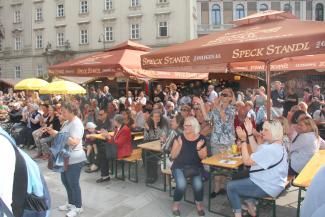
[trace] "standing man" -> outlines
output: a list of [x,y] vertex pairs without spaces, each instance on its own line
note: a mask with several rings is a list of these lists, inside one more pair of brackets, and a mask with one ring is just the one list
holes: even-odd
[[283,105],[285,101],[285,96],[284,92],[282,88],[282,85],[280,81],[275,81],[274,84],[274,89],[275,90],[271,91],[271,97],[273,104],[273,109],[276,115],[276,117],[281,117],[283,114]]
[[319,85],[314,85],[313,90],[312,96],[311,94],[310,97],[310,102],[308,106],[308,112],[312,117],[314,113],[314,112],[318,110],[321,110],[321,106],[324,105],[325,105],[324,99],[324,95],[321,94],[321,89]]
[[163,104],[165,97],[165,96],[162,90],[162,86],[159,84],[158,86],[157,84],[156,90],[154,92],[154,102],[157,103],[162,102]]
[[208,88],[207,95],[208,99],[207,100],[212,103],[214,103],[214,101],[217,97],[218,99],[218,94],[215,90],[215,87],[213,85],[209,85]]
[[114,99],[110,92],[108,91],[110,90],[108,86],[104,86],[103,90],[103,94],[100,96],[99,101],[100,108],[104,108],[106,111],[108,104],[108,103],[112,102]]

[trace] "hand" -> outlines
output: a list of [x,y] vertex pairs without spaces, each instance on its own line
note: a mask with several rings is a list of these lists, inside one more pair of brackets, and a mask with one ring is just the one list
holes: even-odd
[[86,138],[89,139],[90,138],[90,134],[86,135]]
[[197,143],[197,145],[196,149],[199,150],[201,149],[205,142],[202,138],[201,141],[200,139]]
[[242,129],[242,128],[238,126],[236,129],[236,131],[237,135],[240,140],[245,141],[247,137],[245,130]]
[[215,98],[213,103],[214,107],[214,108],[218,108],[216,109],[221,110],[221,108],[220,97],[216,97],[218,98]]
[[100,132],[101,135],[108,139],[112,138],[111,137],[108,132],[107,130],[103,129],[101,129]]
[[245,128],[247,131],[247,132],[249,135],[253,133],[253,128],[252,121],[248,118],[246,118],[244,124]]

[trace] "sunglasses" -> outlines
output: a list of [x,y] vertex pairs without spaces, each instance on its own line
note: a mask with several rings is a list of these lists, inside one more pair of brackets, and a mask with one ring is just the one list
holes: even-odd
[[229,95],[225,93],[221,93],[221,96],[224,97],[229,97]]

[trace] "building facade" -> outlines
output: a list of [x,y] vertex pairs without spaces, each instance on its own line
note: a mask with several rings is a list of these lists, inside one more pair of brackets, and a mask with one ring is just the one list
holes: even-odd
[[260,11],[271,10],[276,10],[289,11],[302,20],[313,20],[324,21],[324,14],[325,0],[268,0],[270,1],[262,0],[197,0],[198,20],[198,36],[205,35],[217,31],[223,30],[232,27],[231,22],[244,17],[255,13]]
[[48,66],[79,56],[106,49],[127,40],[131,40],[156,48],[183,42],[197,37],[197,4],[195,0],[179,0],[175,1],[169,0],[0,0],[0,25],[4,33],[4,37],[0,39],[0,77],[11,78],[41,77],[46,74]]

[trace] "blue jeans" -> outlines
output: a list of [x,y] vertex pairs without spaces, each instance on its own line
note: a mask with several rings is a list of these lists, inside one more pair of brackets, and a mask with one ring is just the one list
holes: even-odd
[[80,177],[81,169],[83,166],[84,162],[80,162],[82,163],[78,163],[69,165],[67,171],[61,173],[61,180],[67,192],[68,198],[68,203],[74,205],[78,208],[81,208],[82,206],[81,190],[79,181]]
[[253,198],[261,198],[269,195],[266,193],[258,186],[248,178],[244,179],[236,180],[228,182],[227,185],[227,195],[234,212],[236,213],[240,213],[241,211],[241,201],[240,197]]
[[[182,198],[186,190],[187,185],[187,181],[181,169],[173,169],[172,173],[176,183],[176,187],[173,198],[175,202],[179,202]],[[194,194],[194,198],[196,202],[202,202],[203,200],[203,183],[202,179],[201,174],[200,175],[192,177],[192,186]]]

